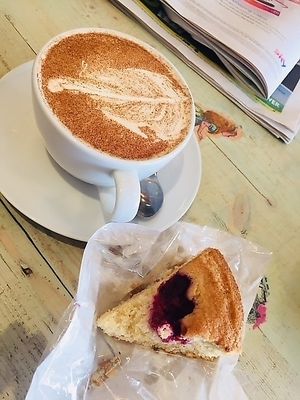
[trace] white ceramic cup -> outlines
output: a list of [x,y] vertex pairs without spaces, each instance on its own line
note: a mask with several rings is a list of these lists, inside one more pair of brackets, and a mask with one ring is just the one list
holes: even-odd
[[136,216],[140,201],[140,180],[145,178],[159,171],[183,150],[192,135],[195,121],[195,113],[192,109],[189,131],[184,140],[170,152],[162,156],[144,160],[132,160],[117,158],[93,148],[72,134],[53,112],[44,97],[42,91],[39,77],[41,70],[42,61],[51,47],[65,37],[80,33],[100,32],[98,33],[108,32],[119,37],[128,39],[142,46],[160,57],[177,72],[177,76],[184,86],[188,87],[181,75],[168,60],[155,49],[143,42],[127,34],[111,30],[99,28],[82,28],[65,32],[51,39],[38,53],[33,66],[32,77],[33,104],[36,121],[39,129],[44,139],[47,150],[53,159],[66,171],[82,181],[101,187],[115,186],[116,192],[115,204],[109,219],[116,222],[129,222]]

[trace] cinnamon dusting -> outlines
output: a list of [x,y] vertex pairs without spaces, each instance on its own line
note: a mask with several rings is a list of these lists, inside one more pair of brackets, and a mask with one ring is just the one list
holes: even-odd
[[[138,68],[158,73],[168,78],[175,90],[182,94],[184,101],[182,108],[187,116],[185,120],[189,121],[192,107],[192,100],[186,87],[181,84],[174,71],[164,61],[141,46],[124,38],[114,36],[104,33],[88,33],[86,34],[78,34],[64,39],[50,49],[42,65],[42,89],[49,105],[58,118],[74,135],[94,148],[114,156],[126,159],[147,159],[165,154],[171,151],[186,137],[189,128],[188,124],[180,131],[180,135],[172,140],[162,140],[157,138],[150,128],[146,126],[141,128],[142,136],[137,135],[125,126],[107,117],[102,110],[103,104],[92,96],[82,93],[74,93],[70,91],[51,92],[47,85],[50,79],[62,77],[70,77],[79,80],[88,68],[101,72],[112,68],[122,70],[129,68]],[[171,114],[167,117],[173,120],[182,116]],[[154,109],[155,113],[149,117],[155,119],[159,110]],[[121,107],[114,103],[112,107]]]

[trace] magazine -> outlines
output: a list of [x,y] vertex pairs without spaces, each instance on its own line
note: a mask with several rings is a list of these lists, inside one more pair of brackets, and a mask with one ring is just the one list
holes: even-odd
[[300,127],[300,82],[300,24],[295,22],[300,21],[300,1],[217,0],[213,1],[187,0],[153,0],[111,0],[114,4],[137,19],[162,40],[193,69],[239,106],[256,121],[287,143],[291,141]]

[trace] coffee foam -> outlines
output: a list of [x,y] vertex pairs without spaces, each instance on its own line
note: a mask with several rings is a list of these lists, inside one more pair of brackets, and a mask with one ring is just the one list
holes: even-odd
[[125,69],[121,71],[112,69],[101,73],[97,71],[90,73],[87,72],[87,63],[84,63],[84,69],[79,73],[80,79],[64,78],[53,78],[48,81],[48,88],[50,92],[55,93],[63,91],[69,91],[75,93],[83,93],[92,97],[106,117],[122,125],[133,133],[148,138],[141,128],[147,127],[155,133],[157,139],[169,141],[178,138],[187,121],[182,118],[173,118],[177,115],[185,115],[182,111],[182,103],[186,96],[184,96],[172,86],[172,82],[167,77],[157,73],[141,69],[131,68]]
[[142,159],[155,157],[168,153],[184,139],[190,127],[192,104],[190,93],[172,68],[157,55],[137,44],[121,37],[115,37],[109,34],[87,33],[64,38],[61,42],[55,43],[44,57],[41,68],[41,88],[45,99],[54,113],[73,134],[95,148],[122,158]]

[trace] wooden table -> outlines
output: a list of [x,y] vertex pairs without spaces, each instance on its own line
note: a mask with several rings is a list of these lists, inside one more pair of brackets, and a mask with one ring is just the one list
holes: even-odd
[[[258,243],[274,253],[267,275],[271,293],[268,303],[268,321],[258,329],[248,329],[239,365],[243,374],[241,378],[245,390],[250,399],[300,399],[300,296],[299,292],[300,272],[300,175],[299,171],[300,155],[300,138],[296,138],[292,144],[285,145],[255,123],[239,109],[190,69],[148,32],[104,0],[63,0],[59,1],[43,0],[0,0],[0,77],[17,66],[33,58],[42,45],[51,37],[62,31],[77,27],[88,26],[108,27],[130,33],[149,43],[164,53],[177,66],[191,87],[196,102],[232,117],[243,129],[244,134],[241,139],[233,141],[226,138],[207,138],[200,142],[204,169],[200,190],[193,204],[183,219],[201,225],[205,224],[232,232]],[[58,321],[75,293],[81,260],[85,243],[79,243],[50,232],[34,223],[19,213],[1,196],[0,253],[0,391],[3,399],[23,399],[44,348],[55,330]]]

